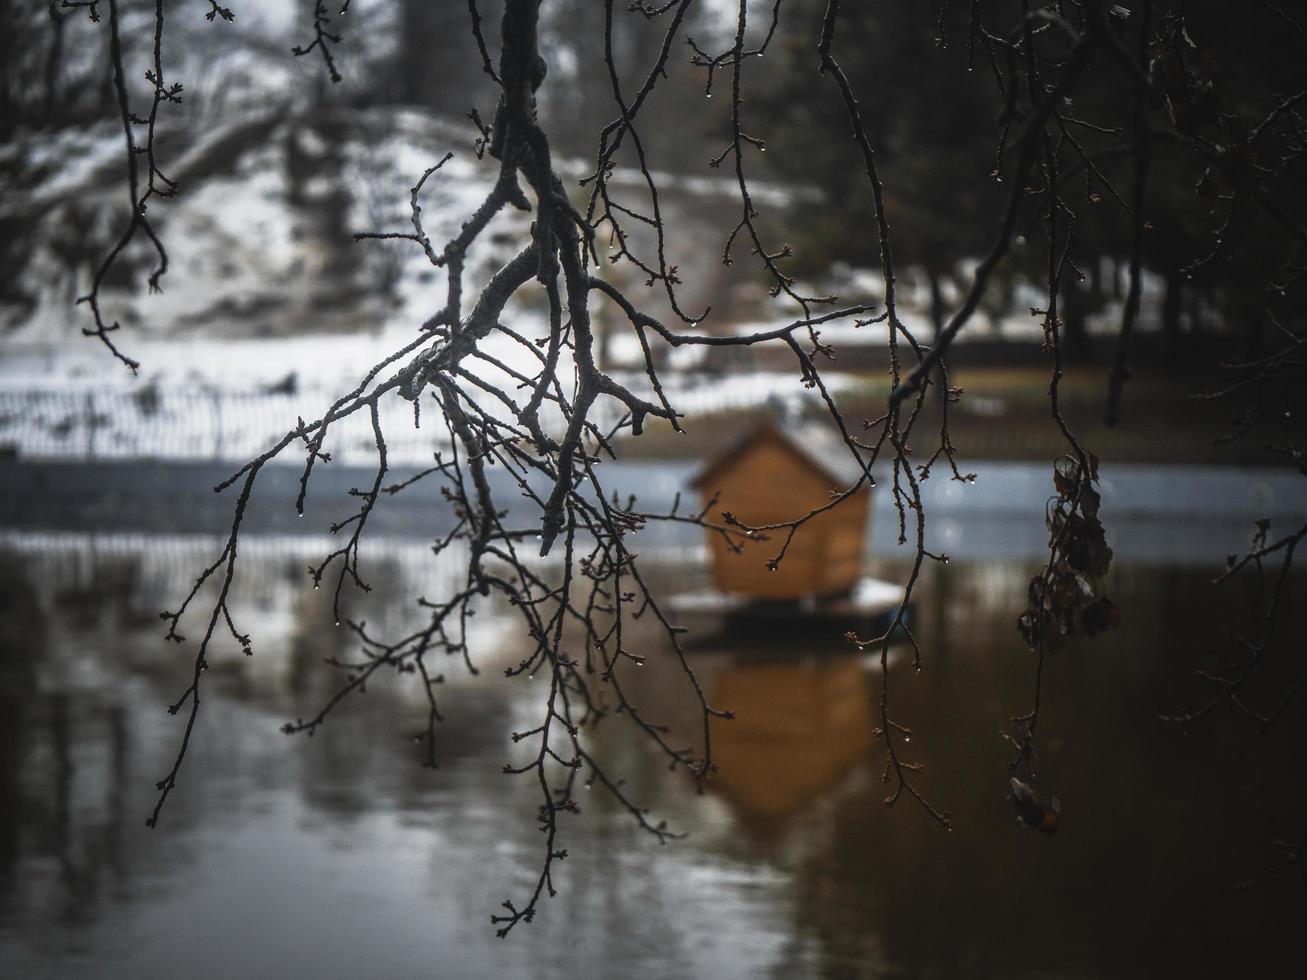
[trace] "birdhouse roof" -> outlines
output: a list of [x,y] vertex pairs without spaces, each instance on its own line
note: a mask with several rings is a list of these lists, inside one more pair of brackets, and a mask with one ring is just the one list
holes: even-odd
[[747,431],[706,462],[691,480],[691,485],[699,490],[718,477],[754,446],[765,440],[774,440],[791,452],[798,461],[819,473],[835,487],[846,488],[854,484],[864,473],[839,434],[830,426],[807,420],[787,422],[768,417]]

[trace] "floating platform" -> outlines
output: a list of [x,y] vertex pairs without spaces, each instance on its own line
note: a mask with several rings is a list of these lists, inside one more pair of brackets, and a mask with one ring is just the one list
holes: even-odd
[[829,598],[810,597],[794,600],[765,600],[708,589],[692,593],[682,593],[670,596],[667,605],[680,624],[692,627],[694,641],[709,640],[724,631],[746,632],[752,636],[774,635],[779,640],[788,640],[800,635],[816,639],[820,632],[837,644],[845,631],[855,630],[865,637],[882,632],[893,619],[903,595],[903,585],[864,576],[847,595]]

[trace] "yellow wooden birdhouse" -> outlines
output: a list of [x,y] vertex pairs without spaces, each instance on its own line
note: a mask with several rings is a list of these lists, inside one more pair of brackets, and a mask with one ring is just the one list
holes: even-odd
[[[707,463],[692,481],[706,503],[718,495],[707,516],[719,522],[723,511],[731,514],[741,522],[754,527],[794,520],[832,501],[832,493],[847,490],[862,477],[862,468],[833,427],[769,417]],[[871,491],[866,483],[855,495],[806,522],[799,530],[778,567],[772,571],[767,565],[784,541],[785,531],[771,531],[767,541],[746,543],[738,554],[719,532],[708,531],[712,578],[717,588],[723,592],[758,600],[790,600],[848,595],[862,576],[866,533]]]

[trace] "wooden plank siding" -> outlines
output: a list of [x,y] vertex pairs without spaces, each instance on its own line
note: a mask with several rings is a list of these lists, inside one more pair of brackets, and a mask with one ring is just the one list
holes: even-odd
[[[721,591],[772,600],[836,596],[849,592],[862,575],[864,543],[871,495],[865,486],[855,497],[814,518],[798,531],[777,571],[768,570],[767,561],[777,553],[784,540],[784,532],[771,532],[768,541],[746,543],[743,551],[735,554],[719,534],[708,534],[713,581]],[[709,466],[696,483],[706,499],[716,492],[721,494],[710,516],[716,518],[724,511],[753,526],[797,519],[830,501],[832,491],[845,489],[788,443],[785,437],[768,424]]]

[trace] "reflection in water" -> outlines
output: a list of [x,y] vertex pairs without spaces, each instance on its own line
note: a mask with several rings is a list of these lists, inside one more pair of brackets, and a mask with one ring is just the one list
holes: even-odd
[[721,771],[712,784],[750,816],[772,818],[788,814],[832,788],[869,749],[872,733],[871,692],[859,660],[846,656],[831,659],[736,664],[715,674],[711,704],[728,706],[735,716],[732,720],[714,719],[712,734],[716,759]]
[[[177,722],[163,713],[190,655],[160,642],[157,614],[213,544],[201,538],[11,536],[0,552],[0,976],[703,976],[1118,976],[1266,974],[1278,956],[1295,955],[1305,895],[1287,876],[1242,894],[1231,886],[1276,859],[1268,841],[1294,832],[1307,804],[1291,781],[1307,748],[1307,729],[1295,719],[1265,737],[1243,725],[1216,725],[1184,737],[1156,720],[1193,691],[1189,678],[1237,636],[1244,594],[1220,592],[1195,605],[1201,573],[1121,565],[1112,578],[1128,617],[1112,641],[1074,647],[1051,661],[1046,679],[1043,775],[1066,805],[1064,830],[1050,840],[1018,830],[1004,791],[1007,749],[997,734],[1030,697],[1030,665],[1015,636],[1013,603],[1032,570],[1021,563],[952,564],[923,578],[913,626],[929,655],[922,675],[891,663],[891,700],[912,727],[924,790],[954,813],[955,832],[945,834],[908,807],[883,807],[882,752],[870,742],[880,671],[815,638],[735,637],[696,646],[695,669],[715,702],[738,716],[713,728],[721,770],[712,792],[699,797],[615,717],[594,736],[593,751],[689,840],[658,848],[596,787],[565,832],[570,856],[558,869],[559,895],[522,937],[495,941],[488,916],[538,869],[533,787],[498,773],[518,752],[507,736],[539,711],[540,683],[495,676],[519,655],[509,616],[489,605],[477,619],[481,678],[447,665],[437,771],[424,770],[411,738],[424,721],[421,694],[391,677],[346,703],[314,740],[279,737],[279,723],[316,707],[335,681],[320,658],[347,650],[302,577],[311,539],[250,539],[234,599],[257,639],[254,658],[218,650],[191,760],[160,830],[144,829],[154,784],[175,751]],[[394,632],[414,620],[411,595],[435,592],[448,573],[423,547],[392,541],[367,556],[378,591],[358,613]],[[654,657],[623,681],[639,704],[687,739],[696,728],[678,671]]]

